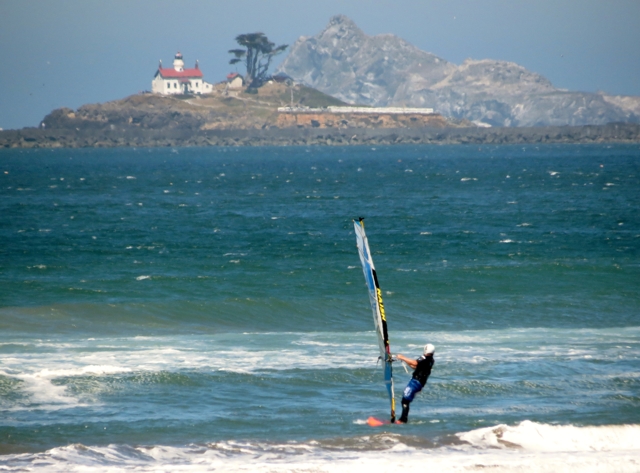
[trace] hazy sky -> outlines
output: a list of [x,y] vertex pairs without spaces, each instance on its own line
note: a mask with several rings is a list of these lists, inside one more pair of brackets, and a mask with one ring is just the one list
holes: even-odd
[[261,31],[277,44],[293,44],[298,37],[315,35],[326,27],[331,15],[346,14],[368,35],[392,33],[427,51],[456,64],[467,58],[513,61],[548,78],[556,87],[589,92],[601,91],[622,95],[640,95],[640,0],[275,0],[0,0],[0,128],[8,129],[35,126],[53,109],[64,106],[75,109],[84,104],[119,99],[143,90],[149,90],[160,58],[169,67],[177,50],[183,53],[187,67],[193,67],[197,58],[207,82],[218,82],[236,67],[228,65],[228,50],[236,47],[234,37],[241,33]]

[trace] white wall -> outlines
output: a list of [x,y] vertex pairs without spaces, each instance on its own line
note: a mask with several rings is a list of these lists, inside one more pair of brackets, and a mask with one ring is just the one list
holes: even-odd
[[[165,79],[158,75],[152,81],[152,93],[164,95],[171,95],[183,93],[183,86],[180,82],[180,80],[175,78]],[[190,87],[187,90],[192,93],[199,94],[211,93],[213,89],[213,85],[206,82],[200,78],[195,79],[191,79]],[[170,87],[166,87],[168,83]]]

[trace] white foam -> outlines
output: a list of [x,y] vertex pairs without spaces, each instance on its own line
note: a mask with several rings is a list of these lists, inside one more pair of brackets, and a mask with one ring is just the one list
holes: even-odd
[[515,426],[500,425],[459,434],[459,438],[477,447],[490,448],[522,448],[528,451],[545,452],[591,452],[637,450],[640,454],[640,425],[601,426],[579,427],[571,425],[559,426],[537,423],[526,420]]
[[[31,341],[39,349],[0,354],[1,374],[22,380],[20,389],[27,395],[15,408],[23,409],[34,403],[41,409],[57,409],[62,405],[93,401],[66,391],[56,380],[63,377],[107,376],[118,373],[161,372],[180,372],[184,370],[227,371],[252,374],[266,371],[345,369],[363,368],[375,371],[378,357],[375,332],[368,331],[343,333],[328,332],[302,333],[227,333],[216,335],[137,336],[128,337]],[[583,360],[588,355],[598,362],[618,363],[621,356],[628,359],[640,356],[640,347],[636,341],[640,336],[640,326],[608,329],[543,329],[539,328],[445,332],[395,331],[392,346],[393,353],[419,354],[426,338],[437,346],[438,371],[432,382],[438,383],[438,376],[446,376],[451,367],[475,370],[476,366],[491,363],[521,363],[534,360],[538,363]],[[592,373],[592,381],[614,377],[632,377],[638,375],[621,368],[605,373]],[[482,413],[491,413],[486,405]]]
[[58,385],[53,382],[57,378],[92,375],[104,375],[131,371],[131,369],[123,367],[106,365],[92,365],[70,368],[57,368],[53,369],[47,368],[32,371],[23,367],[17,358],[7,359],[2,360],[6,365],[15,364],[15,368],[0,371],[0,375],[9,377],[22,381],[19,388],[25,396],[19,402],[8,408],[12,411],[29,410],[35,408],[46,410],[57,410],[61,408],[74,407],[84,404],[76,397],[69,394],[64,385]]
[[47,378],[82,376],[90,374],[95,375],[102,375],[128,372],[132,372],[131,368],[127,368],[118,366],[104,365],[90,365],[77,368],[63,369],[57,369],[51,370],[46,368],[36,374],[36,376]]
[[48,410],[56,410],[60,408],[78,404],[76,399],[66,396],[66,387],[54,385],[51,381],[52,378],[38,374],[23,374],[10,376],[23,381],[19,388],[25,393],[25,398],[18,404],[13,406],[8,410],[21,410],[26,408],[31,409],[35,407]]
[[[93,447],[76,444],[52,449],[43,453],[0,456],[0,464],[10,471],[26,470],[39,472],[122,471],[150,472],[161,471],[188,472],[202,471],[247,472],[316,472],[351,473],[355,471],[380,472],[411,470],[427,470],[445,473],[452,472],[487,471],[497,473],[517,471],[521,473],[548,472],[581,472],[615,473],[637,472],[639,464],[637,457],[638,441],[626,442],[633,437],[638,438],[639,425],[593,427],[553,426],[531,423],[510,428],[528,438],[537,435],[530,430],[549,428],[547,432],[555,432],[557,438],[568,435],[578,449],[565,451],[489,444],[440,446],[435,448],[422,448],[404,443],[402,436],[384,433],[352,439],[358,445],[354,450],[346,446],[341,449],[323,447],[321,441],[293,442],[274,444],[228,440],[205,445],[193,445],[182,447],[159,446],[135,447],[116,445]],[[590,441],[602,442],[617,448],[592,450]],[[506,426],[495,426],[481,431],[500,430]],[[460,434],[474,437],[478,431]],[[372,445],[372,449],[362,449],[368,444]],[[621,440],[623,445],[615,444]]]

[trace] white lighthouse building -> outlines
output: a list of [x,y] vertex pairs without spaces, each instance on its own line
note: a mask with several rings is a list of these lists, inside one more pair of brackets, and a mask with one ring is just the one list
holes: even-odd
[[172,68],[163,68],[161,60],[157,71],[152,82],[152,92],[158,94],[166,95],[183,94],[201,94],[210,93],[213,89],[213,85],[204,81],[202,73],[197,60],[194,68],[188,69],[184,68],[183,55],[179,52],[175,56]]

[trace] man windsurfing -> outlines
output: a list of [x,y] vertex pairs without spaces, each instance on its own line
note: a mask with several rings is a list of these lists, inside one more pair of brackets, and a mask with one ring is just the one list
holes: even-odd
[[410,405],[417,393],[421,391],[426,384],[432,368],[434,364],[434,356],[435,349],[433,345],[429,343],[424,348],[422,356],[414,360],[406,357],[401,354],[396,355],[397,359],[405,363],[414,370],[412,378],[407,385],[403,393],[402,404],[402,413],[400,418],[395,422],[402,423],[407,423]]

